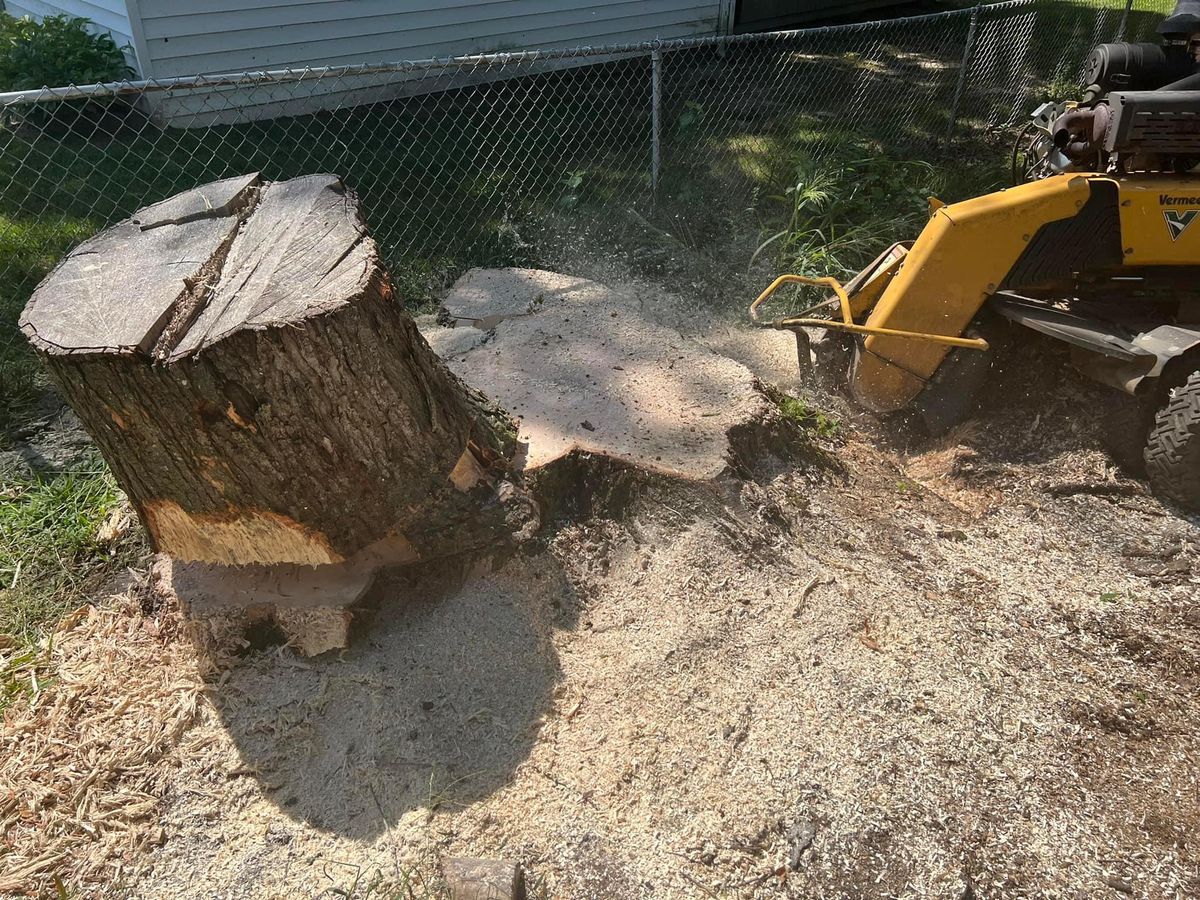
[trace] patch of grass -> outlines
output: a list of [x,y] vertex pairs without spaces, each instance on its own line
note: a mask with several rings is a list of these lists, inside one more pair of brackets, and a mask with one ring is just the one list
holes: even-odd
[[102,528],[114,513],[119,514],[124,498],[109,471],[98,463],[90,471],[7,481],[0,496],[0,633],[10,636],[20,646],[34,643],[44,627],[55,622],[94,593],[137,556],[142,544],[138,529],[105,529],[113,534],[102,534]]
[[[952,202],[990,192],[1004,185],[1004,148],[984,149],[969,167],[954,161],[899,157],[872,150],[863,142],[845,142],[838,151],[815,157],[802,152],[795,160],[791,181],[784,188],[764,198],[758,209],[762,236],[749,261],[771,259],[773,270],[815,277],[832,276],[845,282],[894,242],[915,239],[929,218],[929,198]],[[779,297],[781,313],[805,308],[824,298],[825,290],[801,286]]]
[[317,896],[343,898],[347,900],[441,900],[450,894],[439,872],[431,867],[400,864],[395,875],[387,877],[379,867],[363,868],[357,864],[333,860],[323,860],[321,864],[322,875],[330,884]]
[[821,410],[811,406],[803,401],[788,394],[778,393],[773,398],[784,416],[806,430],[812,430],[821,439],[831,439],[837,436],[840,430],[840,422]]
[[12,218],[0,214],[0,315],[0,449],[5,446],[7,432],[23,419],[47,383],[27,341],[17,329],[18,318],[32,290],[69,248],[96,230],[96,224],[86,219],[54,217],[39,220],[30,217]]
[[780,208],[783,227],[766,237],[756,250],[755,257],[770,249],[774,251],[780,269],[800,274],[846,276],[852,274],[894,240],[916,234],[927,215],[926,198],[936,194],[944,185],[940,168],[922,160],[899,159],[882,156],[823,160],[801,157],[796,164],[794,180],[784,191],[769,198]]

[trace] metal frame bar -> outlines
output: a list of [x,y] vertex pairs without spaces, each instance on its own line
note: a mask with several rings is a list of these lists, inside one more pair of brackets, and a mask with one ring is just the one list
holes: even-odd
[[[794,330],[804,327],[815,327],[866,335],[875,335],[927,341],[957,347],[985,351],[989,349],[989,343],[983,339],[909,331],[856,324],[853,320],[849,296],[840,282],[831,277],[814,278],[792,274],[785,274],[776,278],[755,300],[748,310],[753,323],[781,330]],[[801,317],[781,318],[769,323],[764,322],[759,318],[758,310],[778,289],[787,284],[799,284],[829,287],[835,294],[841,311],[841,320]],[[804,311],[811,312],[834,301],[828,300]]]

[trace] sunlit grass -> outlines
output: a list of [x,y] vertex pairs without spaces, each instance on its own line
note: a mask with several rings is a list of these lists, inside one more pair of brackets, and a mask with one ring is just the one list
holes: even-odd
[[120,515],[124,498],[110,473],[97,459],[89,469],[65,474],[8,479],[0,491],[0,632],[22,645],[36,640],[45,625],[54,623],[98,589],[138,553],[141,544],[135,528],[115,527],[109,516]]

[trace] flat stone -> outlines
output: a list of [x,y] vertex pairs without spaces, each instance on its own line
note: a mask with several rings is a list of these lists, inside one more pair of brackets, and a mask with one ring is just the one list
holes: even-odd
[[472,858],[448,858],[442,863],[443,873],[452,900],[524,900],[526,893],[522,868],[516,861]]

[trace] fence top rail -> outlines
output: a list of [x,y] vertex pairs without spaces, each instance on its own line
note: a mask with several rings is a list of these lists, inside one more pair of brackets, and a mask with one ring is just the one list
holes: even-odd
[[607,60],[648,55],[656,51],[670,51],[857,33],[886,26],[905,26],[977,15],[979,11],[1002,12],[1034,5],[1038,0],[1004,0],[972,7],[898,18],[846,24],[743,34],[711,35],[634,43],[465,55],[388,63],[294,68],[125,81],[0,92],[0,108],[76,99],[132,95],[179,90],[220,88],[306,81],[323,78],[354,77],[448,70],[488,70],[533,63],[582,58],[603,58]]

